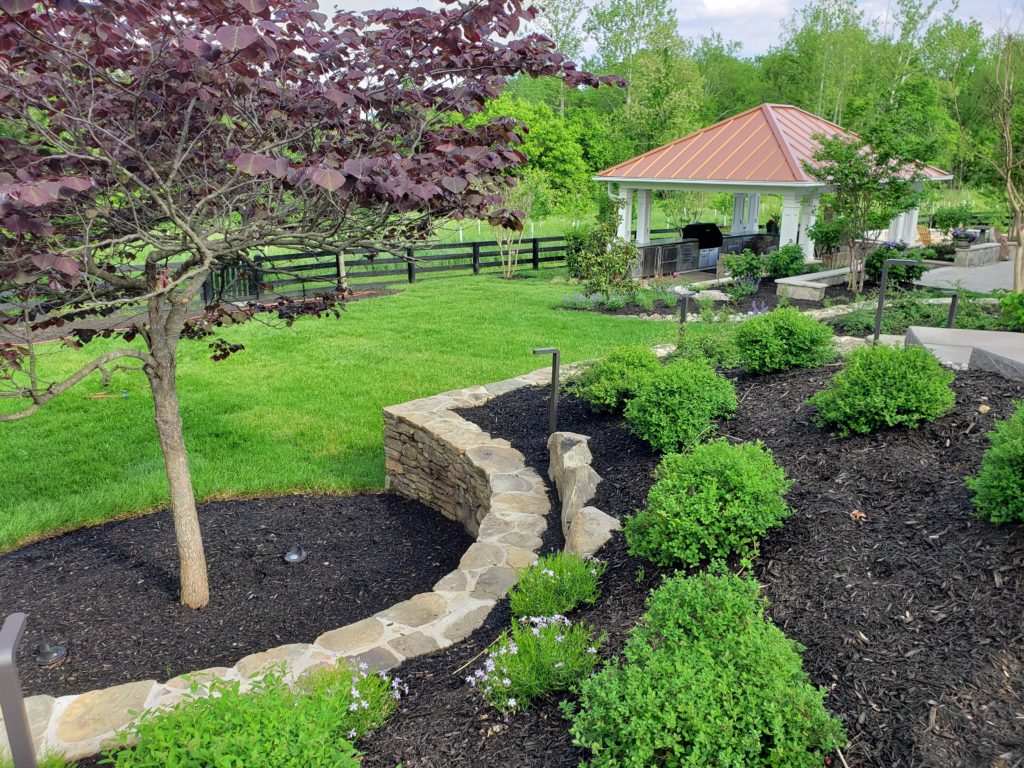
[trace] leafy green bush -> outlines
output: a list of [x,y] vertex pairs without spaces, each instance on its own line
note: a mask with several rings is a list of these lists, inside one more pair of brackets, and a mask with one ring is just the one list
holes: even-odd
[[741,366],[746,372],[763,373],[823,365],[833,359],[832,332],[828,326],[790,307],[783,307],[761,315],[755,316],[741,323],[735,334],[735,342],[738,352]]
[[[910,326],[945,327],[949,309],[948,304],[927,303],[932,296],[927,291],[897,291],[887,295],[886,304],[882,320],[881,333],[903,335]],[[989,330],[1001,327],[999,317],[990,308],[971,296],[963,295],[960,300],[954,326],[958,328]],[[842,334],[863,337],[873,332],[876,311],[874,307],[855,310],[831,319],[832,326]],[[865,297],[872,301],[878,297]]]
[[[402,685],[397,678],[389,682],[386,676],[352,670],[341,661],[337,667],[314,670],[289,689],[280,672],[271,673],[255,683],[251,692],[242,695],[239,682],[215,680],[206,689],[194,683],[187,700],[171,710],[147,710],[134,725],[119,734],[121,749],[108,751],[101,764],[124,768],[205,768],[209,766],[266,766],[270,768],[306,768],[310,766],[357,768],[360,764],[353,742],[384,722],[394,710]],[[131,737],[139,739],[136,747],[125,748]]]
[[571,732],[577,743],[593,752],[593,768],[624,768],[732,766],[750,768],[821,768],[827,755],[846,741],[841,723],[824,708],[825,691],[810,684],[801,662],[802,648],[764,617],[765,604],[755,581],[730,575],[703,574],[693,577],[674,576],[652,593],[644,621],[629,634],[622,663],[608,665],[582,684],[579,711],[572,714]]
[[725,268],[731,276],[738,282],[754,283],[763,275],[765,267],[765,259],[749,249],[744,249],[741,253],[727,254],[722,257]]
[[639,380],[633,398],[629,400],[624,412],[625,418],[633,432],[657,450],[665,452],[694,444],[711,431],[711,419],[732,415],[738,405],[733,384],[715,372],[705,360],[679,358],[650,373]]
[[595,670],[599,659],[597,652],[605,636],[595,637],[592,628],[583,624],[574,624],[560,614],[549,617],[525,617],[513,622],[511,630],[504,633],[490,648],[483,666],[466,678],[466,682],[479,689],[488,703],[501,712],[513,712],[528,709],[536,699],[554,692],[572,690]]
[[968,478],[968,487],[975,492],[973,502],[978,515],[995,523],[1024,522],[1024,402],[1016,402],[1014,413],[1007,419],[998,422],[989,434],[990,446],[983,455],[981,471],[976,477]]
[[1002,324],[1008,329],[1012,331],[1024,331],[1024,292],[1006,292],[1000,296],[999,302]]
[[965,202],[957,206],[950,206],[937,208],[933,215],[935,227],[938,229],[948,233],[957,228],[966,227],[972,217],[972,210],[970,205]]
[[639,257],[639,252],[635,245],[620,238],[613,238],[606,245],[588,248],[583,256],[584,266],[584,290],[590,294],[599,294],[607,298],[615,294],[633,297],[638,289],[638,284],[632,277],[632,271]]
[[766,267],[768,276],[773,279],[788,277],[803,274],[809,271],[809,265],[804,264],[804,256],[802,248],[796,244],[790,243],[768,254]]
[[621,347],[613,350],[604,358],[593,363],[572,380],[567,387],[570,392],[584,399],[597,410],[613,411],[621,407],[637,390],[642,382],[659,370],[661,366],[656,354],[650,349],[645,347]]
[[588,229],[577,227],[566,231],[564,235],[565,244],[564,249],[566,270],[570,278],[577,280],[584,280],[584,258],[592,232]]
[[598,582],[606,567],[604,563],[594,560],[584,560],[578,554],[559,552],[540,557],[537,563],[522,572],[516,586],[509,595],[512,615],[518,617],[550,616],[567,613],[581,604],[593,604],[600,594]]
[[702,321],[698,322],[688,322],[681,325],[677,356],[703,359],[713,366],[725,368],[734,368],[739,366],[739,357],[734,338],[740,323]]
[[[886,243],[874,249],[868,253],[865,263],[865,273],[868,279],[877,283],[881,281],[881,274],[885,260],[892,258],[913,259],[921,262],[924,257],[922,249],[906,250],[906,245],[902,243]],[[915,266],[891,265],[888,271],[888,282],[893,283],[909,283],[919,278],[926,270],[926,266],[921,263]]]
[[721,440],[697,446],[690,453],[665,455],[656,471],[657,482],[649,490],[646,507],[627,519],[624,528],[630,553],[664,566],[696,566],[707,560],[723,559],[733,554],[748,556],[756,553],[760,538],[771,528],[779,526],[790,511],[783,497],[790,485],[782,468],[775,464],[772,454],[759,442],[733,445]]
[[919,422],[932,420],[946,414],[955,404],[955,395],[949,386],[953,380],[953,373],[943,368],[929,350],[919,344],[898,348],[885,345],[861,347],[851,354],[847,364],[832,379],[827,388],[814,395],[807,401],[819,409],[813,418],[818,425],[831,428],[844,437],[854,433],[866,434],[887,426],[916,426]]
[[735,302],[752,295],[756,294],[760,286],[759,280],[753,281],[743,278],[739,278],[721,286],[722,290]]

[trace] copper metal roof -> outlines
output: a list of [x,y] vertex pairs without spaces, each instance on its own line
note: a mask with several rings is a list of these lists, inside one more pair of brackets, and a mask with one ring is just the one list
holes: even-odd
[[[735,183],[776,183],[812,184],[816,181],[803,170],[803,161],[811,162],[811,155],[818,145],[814,135],[858,137],[854,133],[797,107],[777,104],[763,104],[600,172],[597,177],[619,180],[676,181],[713,181]],[[951,179],[949,174],[930,166],[922,166],[921,171],[931,180]]]

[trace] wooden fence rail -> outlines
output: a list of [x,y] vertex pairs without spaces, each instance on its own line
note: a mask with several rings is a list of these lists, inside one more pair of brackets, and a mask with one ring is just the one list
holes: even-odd
[[[268,295],[295,294],[310,295],[329,290],[341,281],[342,267],[349,283],[380,285],[401,282],[415,282],[419,276],[443,272],[462,271],[478,274],[484,269],[501,267],[501,256],[495,241],[475,241],[463,243],[439,243],[407,248],[403,256],[379,256],[371,259],[366,252],[347,254],[343,264],[337,254],[328,252],[307,252],[255,257],[256,270],[241,266],[225,268],[212,273],[203,288],[203,300],[208,303],[215,298],[231,301],[257,301]],[[565,261],[565,237],[524,238],[519,248],[519,264],[536,269]],[[678,236],[678,230],[672,229],[651,230],[652,236]]]

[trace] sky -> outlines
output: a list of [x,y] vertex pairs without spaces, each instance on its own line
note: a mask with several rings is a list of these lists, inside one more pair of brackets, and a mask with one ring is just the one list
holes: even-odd
[[[674,0],[682,36],[695,38],[713,31],[720,32],[725,39],[740,42],[743,55],[752,56],[766,52],[774,43],[780,33],[782,22],[790,18],[795,10],[805,4],[805,0]],[[1024,0],[961,0],[955,15],[961,18],[975,18],[982,22],[989,33],[1003,26],[1016,30],[1024,25]],[[418,6],[437,7],[437,0],[319,0],[322,10],[333,10],[339,7],[360,11],[384,7],[410,8]],[[859,4],[868,18],[874,18],[884,25],[889,9],[887,0],[860,0]],[[940,12],[952,7],[949,0],[940,3]],[[592,5],[595,0],[580,0],[586,5]]]

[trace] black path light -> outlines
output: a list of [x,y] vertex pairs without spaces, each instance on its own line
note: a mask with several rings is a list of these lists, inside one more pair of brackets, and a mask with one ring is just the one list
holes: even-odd
[[308,553],[306,549],[300,545],[296,545],[282,555],[284,561],[289,564],[297,564],[306,560]]
[[37,768],[34,746],[16,664],[16,649],[25,631],[27,616],[23,613],[14,613],[6,618],[0,630],[0,711],[2,715],[14,768]]
[[680,314],[680,323],[686,323],[689,312],[689,300],[697,295],[694,291],[690,290],[684,286],[677,286],[672,289],[681,299]]
[[557,419],[559,390],[560,368],[560,350],[557,348],[538,348],[533,350],[533,355],[552,355],[552,381],[551,385],[552,389],[549,410],[549,434],[557,431]]
[[[888,272],[890,265],[896,265],[915,266],[920,264],[920,261],[913,259],[907,259],[893,258],[891,259],[886,259],[883,263],[880,279],[878,300],[873,337],[873,342],[876,343],[879,341],[887,282],[888,278]],[[951,312],[948,327],[952,327],[952,319],[955,314],[956,308],[954,303],[951,308]]]

